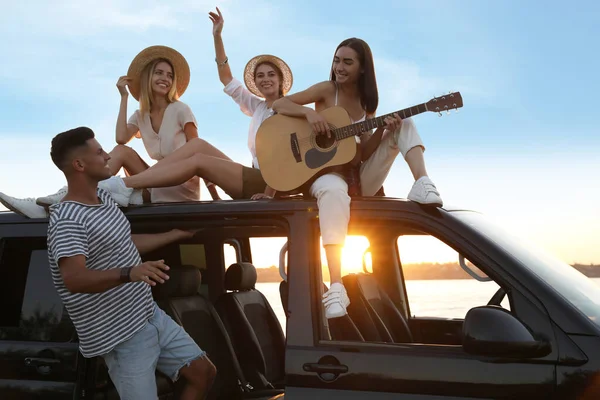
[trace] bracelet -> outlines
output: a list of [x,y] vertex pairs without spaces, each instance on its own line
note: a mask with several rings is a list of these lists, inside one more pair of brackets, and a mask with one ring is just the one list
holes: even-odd
[[120,280],[122,283],[126,283],[131,282],[131,279],[130,274],[133,267],[128,267],[124,268],[121,268],[120,275]]
[[219,67],[224,65],[227,64],[228,61],[228,57],[226,56],[225,60],[223,62],[219,63],[217,59],[216,57],[215,60],[215,61]]

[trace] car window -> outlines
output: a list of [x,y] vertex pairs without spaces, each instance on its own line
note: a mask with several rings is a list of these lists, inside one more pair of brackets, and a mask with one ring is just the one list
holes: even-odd
[[[284,312],[280,294],[280,284],[282,280],[279,270],[279,260],[281,250],[288,240],[288,238],[280,237],[251,237],[249,239],[252,262],[256,269],[257,277],[255,288],[263,294],[274,312],[285,334],[287,321]],[[241,257],[240,250],[236,245],[235,241],[231,240],[223,244],[223,253],[226,269],[233,263],[241,262]]]
[[512,235],[479,213],[457,211],[452,214],[506,251],[522,265],[536,275],[557,293],[564,298],[597,326],[600,327],[600,289],[596,283],[571,266],[561,261],[527,240]]
[[0,286],[4,296],[10,295],[11,301],[2,303],[6,310],[0,314],[0,339],[7,340],[38,341],[49,341],[60,342],[72,340],[75,334],[73,326],[52,281],[47,252],[45,249],[30,250],[16,242],[7,241],[3,251],[0,269],[4,277]]
[[[371,258],[369,253],[370,243],[368,238],[363,235],[348,235],[342,250],[342,276],[353,273],[372,272]],[[320,245],[320,249],[322,272],[322,278],[324,283],[329,286],[330,280],[325,249],[321,238]]]
[[180,244],[179,247],[181,263],[184,265],[192,265],[201,270],[206,269],[206,261],[205,246],[202,244]]
[[[398,252],[406,285],[406,289],[411,316],[415,317],[464,318],[466,314],[471,308],[487,304],[501,287],[469,261],[465,259],[464,264],[479,277],[490,281],[481,282],[463,270],[459,263],[459,253],[455,250],[434,236],[428,235],[402,235],[397,240]],[[510,305],[506,295],[500,305],[510,311]]]

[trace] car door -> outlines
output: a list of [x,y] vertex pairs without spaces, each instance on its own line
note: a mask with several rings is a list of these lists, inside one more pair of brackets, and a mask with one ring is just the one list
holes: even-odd
[[[301,320],[294,321],[294,309],[288,323],[288,345],[291,339],[297,345],[289,347],[286,356],[287,378],[286,399],[406,399],[481,399],[504,398],[518,399],[551,398],[555,390],[555,372],[559,349],[553,341],[552,325],[542,306],[525,289],[526,282],[519,283],[509,278],[499,283],[510,293],[513,309],[518,310],[517,317],[533,332],[550,340],[551,352],[544,357],[532,358],[512,358],[469,354],[459,345],[420,343],[394,343],[338,342],[330,340],[317,288],[320,280],[318,257],[303,260],[312,264],[306,273],[294,268],[290,276],[290,298],[302,295],[302,284],[295,279],[306,279],[305,285],[310,285],[311,304],[300,302],[293,304],[299,316],[313,311],[312,329],[305,328],[302,334],[295,335],[295,324],[300,330]],[[497,263],[480,244],[468,241],[453,227],[429,215],[410,215],[405,218],[399,213],[378,213],[371,211],[368,218],[388,221],[400,228],[404,222],[425,232],[430,232],[478,265],[502,275]],[[453,333],[460,321],[454,321],[444,328]],[[312,246],[318,247],[318,236],[312,239]],[[436,326],[423,320],[421,326]],[[308,253],[315,254],[317,248]]]
[[48,263],[45,238],[6,238],[0,239],[0,272],[3,278],[0,282],[0,296],[2,307],[0,319],[0,398],[25,400],[32,399],[70,399],[77,398],[76,393],[78,347],[73,326],[54,287]]

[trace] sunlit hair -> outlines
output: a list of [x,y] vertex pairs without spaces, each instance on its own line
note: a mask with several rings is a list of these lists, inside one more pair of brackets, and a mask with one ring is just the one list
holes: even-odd
[[[336,49],[334,53],[334,58],[338,50],[342,47],[348,47],[354,50],[358,55],[361,68],[363,72],[361,73],[358,81],[358,85],[362,107],[369,114],[374,114],[378,106],[378,91],[375,73],[372,53],[368,44],[363,40],[356,38],[350,38],[341,42]],[[336,77],[334,72],[333,61],[329,80],[335,81]]]
[[165,62],[170,65],[173,72],[173,77],[170,89],[166,96],[167,103],[171,103],[179,99],[179,95],[177,92],[177,76],[172,64],[168,60],[159,58],[146,65],[141,74],[140,79],[139,111],[143,114],[151,111],[154,100],[152,88],[152,77],[156,67],[161,62]]
[[278,93],[280,98],[284,96],[283,93],[283,80],[284,80],[282,71],[273,63],[268,61],[264,61],[259,64],[257,64],[254,70],[254,79],[256,84],[256,76],[258,68],[262,65],[267,65],[272,67],[277,74],[279,78],[279,89]]

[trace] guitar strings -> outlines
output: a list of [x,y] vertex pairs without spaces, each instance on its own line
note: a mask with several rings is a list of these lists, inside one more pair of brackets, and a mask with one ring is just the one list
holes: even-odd
[[[306,137],[298,140],[299,145],[300,144],[304,144],[311,143],[313,142],[313,136],[311,135],[310,137]],[[344,138],[340,138],[336,137],[334,131],[342,128],[337,128],[333,130],[332,131],[332,135],[335,139],[337,141],[349,138],[353,136],[359,136],[357,135],[352,135]],[[373,131],[374,128],[366,131],[362,132],[362,134]],[[317,135],[313,132],[310,133],[316,136]]]

